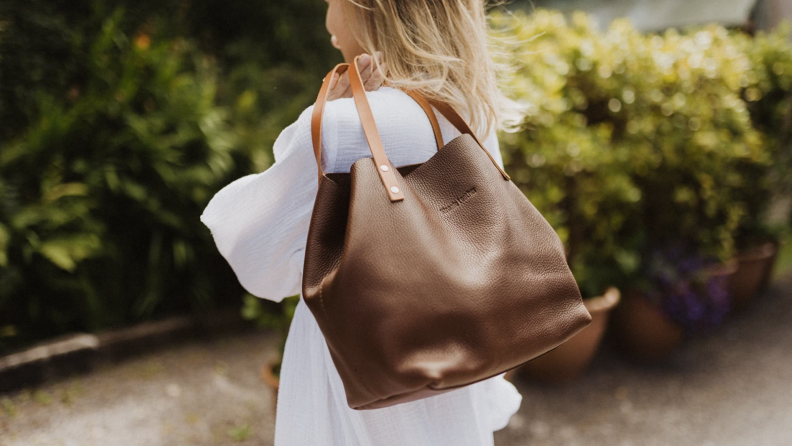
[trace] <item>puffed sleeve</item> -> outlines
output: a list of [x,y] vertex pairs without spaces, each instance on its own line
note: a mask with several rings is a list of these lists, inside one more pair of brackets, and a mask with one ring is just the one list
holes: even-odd
[[[218,192],[209,203],[201,216],[201,220],[210,230],[219,251],[231,266],[242,286],[253,295],[277,302],[286,297],[300,293],[306,240],[318,185],[316,160],[312,147],[310,131],[312,105],[302,113],[297,121],[282,131],[273,147],[275,162],[266,171],[237,179]],[[323,129],[323,139],[330,140],[333,126],[326,110]],[[333,163],[327,150],[323,150],[322,161],[323,167]]]

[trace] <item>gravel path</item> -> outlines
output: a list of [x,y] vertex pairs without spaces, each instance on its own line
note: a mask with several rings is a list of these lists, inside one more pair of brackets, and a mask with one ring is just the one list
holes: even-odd
[[725,326],[708,338],[689,341],[670,363],[660,367],[641,366],[625,360],[605,344],[585,376],[574,384],[560,388],[542,386],[518,378],[517,386],[525,398],[520,412],[513,417],[508,428],[496,433],[497,445],[588,446],[668,446],[704,445],[733,446],[791,446],[792,439],[792,274],[776,281],[767,294],[746,312],[734,315]]
[[[633,446],[671,445],[767,446],[792,446],[792,275],[785,275],[752,309],[734,316],[726,326],[709,338],[691,340],[667,366],[649,368],[626,361],[605,345],[584,378],[567,387],[548,387],[518,377],[517,385],[524,397],[522,408],[507,428],[496,433],[496,446],[540,445]],[[0,446],[91,446],[272,445],[273,429],[273,395],[258,377],[259,366],[272,356],[276,340],[269,334],[253,333],[217,341],[178,346],[166,351],[100,369],[92,374],[0,397]]]
[[258,369],[274,352],[275,341],[271,336],[259,333],[206,343],[179,346],[160,353],[100,369],[89,375],[27,391],[0,400],[5,412],[0,408],[0,446],[140,446],[203,445],[271,445],[274,432],[272,392],[259,380]]

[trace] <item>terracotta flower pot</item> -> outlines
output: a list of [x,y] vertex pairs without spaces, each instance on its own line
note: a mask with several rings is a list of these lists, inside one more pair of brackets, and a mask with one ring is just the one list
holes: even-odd
[[619,348],[630,356],[640,361],[653,363],[665,360],[673,353],[684,338],[684,331],[683,327],[673,322],[654,304],[641,294],[631,291],[624,294],[621,304],[613,312],[611,323],[611,331],[615,342]]
[[754,297],[761,293],[769,281],[778,251],[778,246],[774,243],[767,243],[739,253],[736,257],[738,268],[730,280],[729,289],[732,310],[741,310],[747,308],[751,303]]
[[[611,329],[615,343],[627,354],[636,360],[649,363],[655,363],[663,361],[670,357],[681,343],[685,335],[685,328],[668,318],[663,311],[643,295],[635,291],[628,291],[625,295],[621,305],[614,311],[611,323]],[[710,268],[710,276],[726,276],[729,282],[737,270],[738,264],[735,259],[725,264]]]
[[522,366],[520,372],[532,378],[546,383],[559,384],[569,383],[579,377],[586,369],[597,351],[607,326],[611,311],[618,305],[621,295],[618,289],[611,287],[601,296],[585,299],[584,304],[592,316],[592,322],[585,328],[562,345]]
[[273,391],[273,414],[276,413],[277,405],[277,401],[279,386],[279,377],[274,373],[274,369],[281,363],[278,361],[272,361],[262,366],[260,372],[260,377],[263,382]]

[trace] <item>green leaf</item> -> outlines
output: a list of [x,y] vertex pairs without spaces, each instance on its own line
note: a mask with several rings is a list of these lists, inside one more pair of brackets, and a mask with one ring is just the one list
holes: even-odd
[[100,252],[101,248],[101,240],[96,234],[81,234],[76,235],[46,240],[41,242],[37,250],[55,265],[69,272],[73,272],[76,268],[79,262]]

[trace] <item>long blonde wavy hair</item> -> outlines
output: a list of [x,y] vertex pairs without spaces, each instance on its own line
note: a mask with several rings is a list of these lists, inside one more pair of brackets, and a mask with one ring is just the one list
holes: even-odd
[[427,97],[446,103],[468,118],[470,126],[480,135],[485,135],[493,129],[514,130],[521,120],[520,107],[504,95],[498,86],[497,75],[498,67],[491,56],[486,12],[487,0],[345,0],[346,17],[354,17],[356,25],[352,31],[362,48],[370,54],[380,51],[384,54],[388,69],[385,79],[386,85],[405,90],[415,90]]

